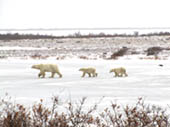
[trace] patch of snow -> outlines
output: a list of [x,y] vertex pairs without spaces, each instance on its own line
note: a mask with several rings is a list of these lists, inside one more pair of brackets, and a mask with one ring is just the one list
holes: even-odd
[[0,50],[41,50],[48,49],[45,47],[38,48],[34,47],[22,47],[16,46],[12,47],[4,46],[5,47],[0,47]]

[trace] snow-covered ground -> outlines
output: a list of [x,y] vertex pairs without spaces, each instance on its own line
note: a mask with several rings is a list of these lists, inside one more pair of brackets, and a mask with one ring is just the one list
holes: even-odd
[[[13,58],[15,59],[4,59],[0,60],[0,96],[4,97],[6,92],[13,97],[17,102],[22,104],[31,105],[43,98],[48,105],[51,101],[51,97],[59,95],[60,98],[66,100],[70,99],[73,100],[78,100],[84,97],[88,97],[88,103],[92,104],[96,102],[104,96],[104,98],[102,101],[101,106],[105,107],[109,105],[111,101],[116,101],[122,104],[128,104],[132,102],[136,102],[138,97],[144,97],[147,101],[151,103],[165,106],[170,103],[169,99],[170,97],[170,71],[169,60],[142,60],[136,59],[128,60],[124,59],[116,60],[82,60],[78,59],[58,60],[53,59],[45,60],[31,60],[33,59],[24,60]],[[45,79],[41,79],[37,77],[39,71],[30,68],[34,64],[38,64],[40,63],[50,63],[57,64],[60,70],[63,75],[63,78],[58,78],[57,74],[54,78],[47,78],[51,75],[48,72]],[[81,78],[82,73],[78,70],[82,67],[95,67],[98,73],[98,77],[94,78],[84,77],[86,78]],[[119,67],[121,66],[125,67],[129,76],[127,77],[122,77],[116,78],[108,71],[112,68]],[[163,64],[163,67],[160,67],[159,64]]]
[[[6,93],[19,103],[27,105],[31,105],[41,99],[44,99],[47,105],[51,103],[51,98],[54,96],[58,96],[63,100],[78,100],[84,97],[88,98],[88,104],[92,104],[99,101],[104,96],[100,106],[107,107],[113,101],[123,104],[136,103],[138,97],[143,97],[150,103],[167,106],[170,102],[169,100],[170,96],[170,65],[169,61],[170,57],[170,36],[152,36],[150,37],[126,37],[104,38],[84,38],[60,39],[20,40],[12,40],[0,41],[0,97],[4,97]],[[47,73],[46,79],[39,79],[37,76],[39,72],[38,70],[31,69],[31,65],[41,63],[53,63],[58,65],[64,78],[58,78],[56,74],[54,79],[48,78],[51,73]],[[78,70],[82,67],[95,67],[99,75],[97,78],[81,78],[82,73]],[[129,76],[120,78],[115,78],[109,73],[109,69],[122,66],[125,67]],[[121,49],[123,47],[129,48],[127,52],[124,56],[114,60],[105,60],[111,57],[111,55]],[[160,47],[164,49],[154,56],[147,56],[146,50],[151,47]],[[161,63],[163,67],[159,66]]]
[[51,56],[55,57],[58,59],[73,58],[78,57],[76,58],[91,59],[96,59],[100,58],[105,59],[109,58],[111,55],[119,50],[123,47],[129,48],[127,54],[131,55],[132,54],[142,54],[146,55],[147,53],[147,49],[151,47],[159,47],[167,49],[161,52],[162,54],[170,56],[170,36],[153,36],[149,37],[120,37],[100,38],[75,38],[53,39],[45,39],[31,40],[27,39],[19,40],[0,40],[0,58],[15,57],[29,57],[33,58],[38,57],[47,58]]

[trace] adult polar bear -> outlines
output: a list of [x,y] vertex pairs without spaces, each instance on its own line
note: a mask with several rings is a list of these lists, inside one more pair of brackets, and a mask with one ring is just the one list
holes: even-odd
[[126,72],[126,69],[122,67],[118,67],[120,68],[115,68],[110,70],[110,73],[114,72],[115,73],[115,77],[122,77],[123,75],[128,76]]
[[40,70],[40,74],[39,72],[38,77],[41,77],[42,75],[42,78],[45,78],[45,72],[51,72],[51,77],[49,78],[54,78],[55,73],[57,73],[61,79],[62,75],[59,70],[57,65],[53,64],[37,64],[32,66],[33,69],[37,69]]

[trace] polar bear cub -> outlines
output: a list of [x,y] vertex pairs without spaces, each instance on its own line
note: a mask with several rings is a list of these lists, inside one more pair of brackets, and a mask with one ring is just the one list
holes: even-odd
[[62,75],[59,70],[57,65],[53,64],[35,64],[37,65],[33,65],[32,68],[35,69],[36,69],[40,70],[40,74],[39,72],[38,77],[41,77],[41,75],[43,79],[45,76],[45,72],[51,72],[51,77],[49,78],[54,78],[55,73],[57,73],[61,79]]
[[115,73],[115,77],[122,77],[124,74],[124,76],[128,76],[126,72],[126,69],[122,67],[118,67],[120,68],[115,68],[110,70],[110,73],[114,72]]
[[81,68],[78,70],[83,72],[82,78],[83,77],[84,77],[86,73],[87,75],[88,73],[89,77],[91,77],[91,73],[93,77],[97,77],[98,74],[96,73],[96,69],[91,67],[89,68]]

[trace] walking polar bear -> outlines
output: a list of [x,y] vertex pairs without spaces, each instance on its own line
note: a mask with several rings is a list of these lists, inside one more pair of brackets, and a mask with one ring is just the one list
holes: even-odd
[[51,72],[51,77],[49,78],[54,78],[55,73],[57,73],[61,79],[62,75],[59,70],[57,65],[53,64],[37,64],[32,66],[33,69],[37,69],[41,71],[40,72],[38,75],[39,79],[42,75],[42,78],[45,78],[45,72]]
[[91,77],[91,73],[93,77],[97,77],[98,74],[96,73],[96,69],[91,67],[89,68],[81,68],[78,70],[83,72],[83,75],[80,77],[84,77],[86,73],[87,75],[88,73],[89,77]]
[[115,68],[110,70],[110,73],[114,72],[115,73],[115,77],[122,77],[123,75],[128,76],[126,72],[126,69],[122,67],[118,68]]

